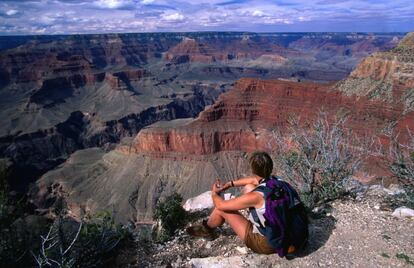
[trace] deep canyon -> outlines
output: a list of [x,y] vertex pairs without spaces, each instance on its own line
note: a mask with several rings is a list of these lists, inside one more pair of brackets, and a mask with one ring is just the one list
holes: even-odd
[[389,124],[395,125],[403,140],[414,126],[414,35],[399,34],[324,33],[194,33],[120,34],[63,36],[9,40],[0,50],[0,123],[0,157],[8,159],[16,169],[11,186],[20,191],[27,191],[31,182],[30,198],[37,207],[46,209],[60,198],[66,199],[73,215],[107,209],[112,210],[118,222],[150,220],[154,206],[159,198],[176,190],[187,198],[206,191],[217,176],[227,180],[247,174],[246,158],[251,151],[268,150],[272,130],[286,128],[289,115],[296,114],[310,120],[316,117],[319,108],[335,114],[340,108],[350,114],[349,126],[358,132],[381,136]]

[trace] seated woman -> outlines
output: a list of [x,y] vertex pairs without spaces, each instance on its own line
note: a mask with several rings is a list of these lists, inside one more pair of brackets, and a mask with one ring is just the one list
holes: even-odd
[[[263,193],[254,190],[258,185],[265,184],[266,179],[270,178],[273,167],[273,161],[267,153],[263,152],[256,152],[250,157],[249,161],[253,175],[252,176],[229,182],[228,182],[221,187],[219,178],[212,187],[212,199],[215,207],[207,221],[204,221],[202,225],[189,227],[187,230],[190,235],[200,237],[211,239],[215,237],[214,229],[222,225],[226,221],[238,236],[246,245],[256,253],[267,254],[275,253],[274,249],[268,244],[266,237],[261,234],[258,229],[260,223],[255,221],[250,214],[248,220],[237,211],[248,208],[254,208],[262,225],[264,225],[265,202]],[[225,200],[218,194],[231,187],[239,187],[244,186],[243,194],[235,199]]]

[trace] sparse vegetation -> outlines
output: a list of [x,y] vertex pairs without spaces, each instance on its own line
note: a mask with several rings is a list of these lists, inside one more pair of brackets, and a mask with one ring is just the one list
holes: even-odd
[[414,137],[408,129],[409,136],[409,140],[407,143],[403,144],[398,141],[398,135],[395,135],[391,141],[390,150],[389,154],[391,159],[390,164],[390,169],[393,174],[403,182],[412,186],[414,183]]
[[385,253],[381,253],[381,256],[385,258],[390,258],[389,254]]
[[392,130],[390,137],[391,139],[388,155],[386,158],[388,162],[391,173],[400,181],[403,186],[405,192],[399,194],[392,197],[392,200],[387,200],[388,203],[393,204],[393,207],[404,206],[414,208],[414,137],[409,129],[407,129],[408,134],[409,138],[406,143],[400,143],[398,139],[399,139],[399,135],[395,135]]
[[31,252],[34,258],[38,267],[101,267],[107,265],[111,258],[110,253],[114,253],[120,242],[126,238],[128,234],[121,226],[115,224],[110,212],[104,211],[87,220],[77,222],[72,219],[60,216],[55,219],[47,234],[41,237],[41,244],[40,249],[37,253]]
[[403,253],[397,253],[396,256],[397,258],[402,260],[405,261],[406,264],[414,265],[414,261],[413,260],[412,261],[410,257]]
[[61,214],[51,223],[46,218],[31,214],[27,214],[28,210],[26,203],[10,195],[8,182],[10,171],[1,161],[0,172],[0,262],[2,267],[104,267],[112,259],[122,242],[126,241],[129,233],[119,225],[115,224],[111,214],[106,211],[102,212],[78,222]]
[[22,232],[19,228],[22,224],[22,220],[16,221],[23,216],[23,211],[22,202],[15,197],[10,196],[10,191],[8,182],[11,171],[6,162],[2,161],[0,163],[0,264],[7,266],[16,266],[16,263],[21,263],[27,254],[27,249],[30,244],[31,239],[33,238],[31,233],[27,232]]
[[2,228],[3,226],[1,225],[8,223],[11,219],[9,218],[10,206],[9,190],[8,183],[9,172],[10,172],[5,163],[1,162],[0,163],[0,223]]
[[385,234],[382,236],[386,241],[387,239],[387,241],[391,239],[391,237]]
[[187,220],[187,213],[183,208],[181,204],[183,200],[182,196],[176,193],[174,193],[167,197],[162,201],[157,204],[155,210],[154,215],[154,219],[160,222],[162,228],[160,232],[156,235],[155,239],[162,242],[170,239],[174,234],[176,230],[182,227],[186,224]]
[[300,190],[302,199],[306,206],[310,209],[322,203],[339,198],[347,194],[345,187],[345,182],[352,176],[366,156],[369,148],[372,144],[358,138],[352,131],[345,127],[347,116],[338,116],[332,120],[328,120],[328,115],[320,111],[319,117],[312,123],[307,126],[300,124],[298,120],[291,119],[289,132],[284,134],[274,132],[274,138],[276,142],[276,152],[274,153],[275,163],[279,171],[281,171],[284,178],[297,185]]

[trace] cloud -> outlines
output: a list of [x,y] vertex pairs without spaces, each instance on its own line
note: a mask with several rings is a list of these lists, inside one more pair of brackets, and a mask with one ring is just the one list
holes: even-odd
[[410,31],[414,30],[414,2],[410,0],[397,0],[393,1],[375,0],[356,1],[352,0],[211,0],[88,0],[0,0],[0,35],[14,34],[95,33],[120,32],[175,31],[323,31]]
[[130,8],[134,6],[135,2],[130,0],[96,0],[98,1],[94,1],[94,5],[98,7],[98,8],[115,9],[126,8]]
[[254,12],[253,10],[252,16],[256,17],[260,17],[264,16],[264,12],[260,10],[255,10]]
[[185,17],[180,13],[176,12],[177,13],[166,14],[162,14],[161,16],[163,20],[170,21],[175,21],[175,22],[179,21],[183,21]]
[[12,16],[17,14],[18,12],[18,10],[12,9],[5,12],[5,14],[9,16]]

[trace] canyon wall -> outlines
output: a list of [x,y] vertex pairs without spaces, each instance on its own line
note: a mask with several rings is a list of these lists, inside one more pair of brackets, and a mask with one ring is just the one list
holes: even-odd
[[121,34],[21,37],[2,38],[0,60],[0,158],[9,158],[20,172],[13,182],[18,188],[25,189],[28,181],[36,180],[41,174],[62,162],[74,151],[95,146],[111,147],[125,136],[135,136],[142,128],[158,121],[189,117],[194,117],[208,105],[212,104],[219,95],[228,90],[240,77],[277,78],[300,80],[333,81],[345,77],[359,59],[368,53],[385,50],[396,45],[395,40],[401,38],[400,34],[327,34],[301,33],[282,34],[228,33],[175,33]]
[[[399,46],[389,52],[377,53],[361,61],[349,77],[337,83],[294,82],[283,80],[265,80],[254,78],[243,78],[238,80],[230,91],[222,94],[196,118],[162,121],[143,127],[134,138],[125,138],[112,150],[106,152],[102,149],[89,149],[76,152],[60,167],[44,175],[32,189],[31,195],[33,203],[46,209],[62,198],[68,202],[72,214],[78,215],[84,212],[94,212],[104,209],[111,209],[119,222],[151,220],[151,214],[158,200],[176,191],[186,198],[199,194],[209,189],[214,180],[218,177],[225,181],[249,174],[247,160],[249,153],[258,150],[269,150],[272,146],[272,131],[277,130],[284,133],[289,126],[289,120],[292,115],[298,117],[301,124],[305,127],[316,118],[320,111],[328,113],[330,118],[339,113],[349,115],[347,126],[360,135],[377,136],[385,140],[389,138],[385,134],[390,125],[394,125],[401,138],[407,137],[407,129],[414,129],[414,113],[411,108],[410,100],[412,85],[411,60],[413,35],[408,35]],[[194,41],[183,40],[191,44],[184,48],[192,51],[187,59],[189,62],[206,60],[193,56],[198,53],[209,54],[198,48],[194,50]],[[391,99],[387,94],[372,96],[370,89],[389,82]],[[371,169],[365,171],[374,173],[378,170]],[[172,48],[172,52],[184,52]],[[167,54],[167,60],[175,57]],[[387,55],[393,54],[391,61]]]

